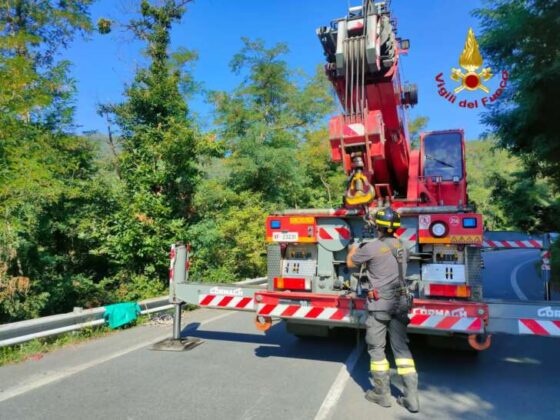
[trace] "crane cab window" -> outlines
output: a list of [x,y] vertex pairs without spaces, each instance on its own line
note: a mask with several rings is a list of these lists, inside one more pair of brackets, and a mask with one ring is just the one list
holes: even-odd
[[442,133],[440,134],[431,134],[424,137],[423,142],[423,157],[424,177],[441,177],[443,181],[450,181],[460,179],[463,177],[462,139],[460,133]]

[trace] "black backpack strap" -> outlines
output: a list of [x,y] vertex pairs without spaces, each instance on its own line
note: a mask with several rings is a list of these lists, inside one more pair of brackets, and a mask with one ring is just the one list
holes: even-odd
[[395,247],[393,244],[386,242],[382,237],[381,241],[385,244],[389,246],[391,252],[397,263],[399,273],[399,280],[401,287],[406,288],[405,277],[404,279],[403,258],[403,252],[402,242],[397,238],[393,238],[396,239],[399,246]]
[[413,295],[408,288],[405,281],[403,263],[404,263],[402,242],[396,237],[399,247],[396,247],[390,244],[387,244],[391,250],[392,254],[397,262],[399,274],[399,280],[402,290],[403,295],[406,297],[406,305],[400,307],[398,311],[402,316],[403,321],[407,326],[410,321],[407,315],[413,306],[413,302],[414,298]]

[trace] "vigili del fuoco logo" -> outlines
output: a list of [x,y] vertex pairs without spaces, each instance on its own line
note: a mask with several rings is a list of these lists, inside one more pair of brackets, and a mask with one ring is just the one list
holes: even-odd
[[[490,67],[483,67],[483,59],[480,53],[478,44],[472,28],[469,28],[464,48],[459,58],[459,64],[461,68],[452,68],[449,78],[456,84],[459,84],[454,87],[447,87],[443,73],[439,73],[435,78],[440,96],[452,104],[457,104],[459,107],[472,109],[490,105],[498,99],[502,94],[507,84],[509,74],[505,70],[501,72],[501,79],[499,83],[499,87],[490,95],[490,90],[484,83],[491,80],[494,76]],[[458,100],[458,97],[467,95],[472,92],[476,92],[480,90],[487,95],[480,98],[462,98]]]

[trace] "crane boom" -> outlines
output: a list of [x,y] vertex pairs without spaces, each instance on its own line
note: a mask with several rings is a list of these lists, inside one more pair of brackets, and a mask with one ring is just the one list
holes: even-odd
[[408,185],[410,151],[406,131],[404,108],[416,104],[417,100],[416,86],[401,86],[399,71],[399,55],[407,50],[408,42],[396,38],[395,26],[385,2],[375,3],[371,0],[365,0],[362,6],[350,8],[347,16],[333,21],[330,26],[317,29],[317,34],[323,47],[326,59],[325,71],[337,94],[343,109],[343,114],[330,119],[329,130],[332,160],[343,163],[345,171],[349,176],[345,202],[348,207],[370,204],[375,197],[380,198],[396,196],[406,197]]

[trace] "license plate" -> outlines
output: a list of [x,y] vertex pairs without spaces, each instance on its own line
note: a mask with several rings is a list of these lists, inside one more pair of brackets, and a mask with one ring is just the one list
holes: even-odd
[[274,232],[272,237],[273,241],[280,242],[296,242],[299,240],[299,236],[298,232]]

